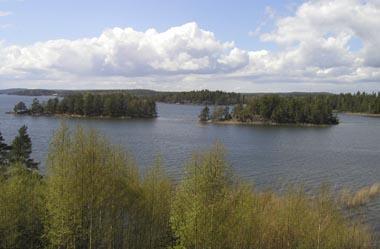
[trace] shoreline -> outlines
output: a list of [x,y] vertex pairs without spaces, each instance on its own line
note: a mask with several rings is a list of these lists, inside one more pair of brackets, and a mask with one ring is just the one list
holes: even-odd
[[334,125],[336,124],[319,124],[299,123],[277,123],[269,121],[256,121],[244,122],[236,120],[228,120],[224,121],[210,121],[204,122],[202,123],[207,123],[221,125],[243,125],[262,126],[284,126],[303,127],[329,127]]
[[357,112],[359,113],[353,112],[337,112],[339,113],[347,115],[356,116],[372,117],[375,117],[380,118],[380,114],[364,113]]
[[118,119],[123,120],[142,119],[151,119],[159,117],[157,115],[150,117],[140,117],[122,116],[118,117],[106,116],[91,116],[72,114],[32,114],[24,113],[6,112],[6,114],[9,114],[18,116],[22,116],[41,117],[54,117],[63,118],[82,119]]

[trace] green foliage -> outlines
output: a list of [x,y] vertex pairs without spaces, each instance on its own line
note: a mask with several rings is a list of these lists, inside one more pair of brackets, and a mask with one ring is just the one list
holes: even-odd
[[32,143],[30,138],[27,132],[27,126],[24,125],[19,129],[18,134],[13,140],[11,145],[11,149],[9,153],[9,161],[13,163],[18,162],[23,164],[27,167],[30,168],[34,168],[36,169],[38,164],[33,160],[30,156],[32,152]]
[[206,105],[202,110],[198,117],[199,117],[199,120],[203,122],[205,122],[209,120],[210,120],[210,111],[208,106]]
[[343,94],[328,96],[332,104],[332,108],[339,111],[346,112],[380,114],[380,93],[374,93],[370,94],[363,92],[358,92],[354,94],[349,93],[347,94]]
[[141,248],[152,249],[167,248],[167,246],[173,244],[173,236],[170,224],[170,214],[173,192],[173,186],[162,167],[160,160],[157,160],[156,164],[152,167],[148,169],[143,178],[137,212],[137,217],[135,227],[135,233],[134,238],[137,238],[134,248]]
[[47,207],[48,213],[47,226],[48,230],[47,237],[52,247],[57,248],[122,248],[123,239],[130,231],[128,223],[134,204],[138,197],[139,178],[133,162],[123,153],[111,146],[94,132],[85,132],[80,128],[71,136],[67,128],[63,128],[56,133],[49,156],[48,163],[47,188]]
[[222,147],[216,146],[213,151],[202,155],[198,155],[187,165],[184,178],[178,187],[175,197],[172,212],[172,227],[178,240],[178,248],[229,248],[227,239],[231,229],[228,225],[229,220],[234,211],[231,207],[232,201],[231,194],[232,182],[232,178],[229,167],[223,159]]
[[156,106],[154,101],[147,99],[141,98],[126,94],[120,94],[118,93],[103,95],[87,93],[85,94],[81,94],[69,95],[65,97],[58,103],[58,107],[55,113],[62,114],[94,116],[123,117],[156,117]]
[[15,114],[16,113],[22,114],[28,112],[28,108],[26,107],[25,103],[21,101],[22,102],[19,102],[15,105],[13,111],[14,109]]
[[40,114],[44,112],[44,107],[42,106],[37,98],[34,98],[30,108],[29,111],[33,114]]
[[107,94],[77,93],[79,94],[68,95],[61,99],[55,98],[49,99],[48,101],[41,104],[38,99],[34,99],[32,104],[29,109],[21,102],[16,105],[14,109],[15,112],[21,114],[27,113],[35,115],[40,115],[44,114],[48,115],[55,114],[63,114],[96,117],[102,116],[113,117],[126,117],[147,118],[156,117],[156,105],[153,100],[146,98],[142,98],[126,94],[119,93]]
[[0,167],[5,166],[8,162],[8,156],[10,148],[5,142],[3,137],[0,131]]
[[243,122],[262,121],[278,123],[289,123],[298,124],[302,123],[307,124],[337,124],[339,119],[333,114],[331,104],[329,98],[323,95],[295,97],[288,97],[277,95],[266,95],[259,97],[255,97],[249,100],[247,104],[243,105],[240,104],[235,106],[233,113],[233,117],[238,120]]
[[229,106],[215,106],[213,112],[211,116],[212,120],[217,121],[221,121],[230,120],[232,117],[229,110]]
[[[186,166],[182,180],[175,185],[167,176],[159,159],[141,177],[133,160],[118,148],[109,144],[106,139],[94,131],[85,131],[79,127],[73,132],[63,125],[56,133],[51,144],[47,164],[47,174],[44,178],[35,170],[31,170],[21,163],[12,163],[0,177],[0,249],[43,248],[79,249],[105,248],[151,249],[162,248],[191,249],[195,248],[224,249],[258,248],[265,249],[342,249],[346,248],[355,249],[374,248],[372,235],[367,227],[345,216],[341,199],[333,197],[329,189],[323,188],[316,194],[306,194],[302,188],[290,188],[283,194],[256,191],[249,185],[243,183],[234,176],[231,168],[224,156],[225,152],[221,145],[216,144],[212,150],[201,154],[196,154]],[[365,193],[374,191],[371,186]]]
[[33,249],[44,248],[43,232],[44,232],[43,222],[44,214],[44,200],[43,191],[44,185],[41,177],[37,171],[27,169],[24,165],[16,163],[11,165],[7,170],[7,177],[0,180],[0,248],[5,249],[20,249],[29,248]]
[[58,112],[58,108],[59,100],[58,98],[52,98],[54,99],[49,99],[46,103],[44,108],[45,112],[45,113],[49,114],[53,114],[57,112]]
[[212,151],[194,158],[186,168],[185,176],[177,188],[172,210],[172,228],[176,236],[177,244],[174,248],[189,248],[232,249],[251,248],[274,249],[317,248],[322,249],[363,248],[372,248],[372,238],[366,227],[358,223],[347,220],[341,212],[340,203],[334,201],[328,190],[323,189],[314,196],[308,196],[302,188],[290,188],[282,197],[271,192],[255,192],[249,185],[245,185],[234,179],[230,169],[223,156],[223,150],[217,145]]
[[56,133],[50,150],[48,162],[47,191],[47,208],[48,212],[47,225],[47,238],[53,248],[165,248],[171,238],[169,221],[171,193],[171,183],[165,175],[159,164],[147,172],[142,182],[133,161],[118,149],[112,146],[94,131],[86,132],[79,128],[74,134],[70,134],[69,130],[64,127]]

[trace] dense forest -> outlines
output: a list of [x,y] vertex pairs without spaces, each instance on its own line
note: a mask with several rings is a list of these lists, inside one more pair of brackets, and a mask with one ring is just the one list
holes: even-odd
[[328,97],[333,109],[342,112],[362,113],[375,114],[380,114],[380,93],[374,93],[370,94],[363,92],[357,92],[356,94],[352,94],[348,93],[349,94],[329,95]]
[[0,94],[24,95],[29,96],[55,95],[63,97],[68,96],[91,94],[96,95],[113,95],[118,94],[133,95],[139,97],[149,98],[155,101],[170,103],[179,103],[184,104],[186,103],[208,105],[234,105],[238,104],[245,105],[253,99],[268,96],[275,95],[288,98],[302,98],[319,97],[323,96],[327,98],[332,109],[341,112],[380,114],[380,93],[372,93],[358,92],[354,94],[349,93],[343,94],[334,94],[322,92],[300,92],[278,93],[269,94],[267,93],[240,93],[217,91],[202,90],[198,91],[180,92],[163,92],[141,89],[117,90],[58,90],[36,89],[8,89],[4,90],[0,90]]
[[57,96],[62,97],[70,95],[90,93],[93,94],[131,94],[139,97],[143,97],[152,96],[158,94],[158,92],[152,90],[142,89],[116,89],[82,90],[60,90],[38,89],[13,88],[15,89],[10,89],[0,90],[0,94],[14,95],[25,96]]
[[[281,249],[307,248],[330,249],[351,249],[374,248],[374,238],[369,228],[345,215],[357,202],[357,194],[350,193],[334,198],[328,188],[322,188],[313,194],[306,195],[304,189],[294,187],[280,195],[270,191],[258,192],[248,184],[237,180],[224,156],[224,150],[218,143],[209,151],[196,155],[185,165],[182,180],[174,183],[167,175],[160,160],[141,174],[132,158],[94,131],[86,131],[79,127],[74,131],[62,126],[55,134],[48,154],[46,175],[41,175],[30,158],[31,144],[26,127],[21,128],[18,135],[11,145],[7,145],[0,134],[0,249],[74,248],[81,249],[102,248],[155,249],[159,248],[184,249],[202,248],[217,249],[240,249],[244,248]],[[359,200],[365,199],[361,193]]]
[[203,90],[198,91],[180,92],[159,92],[155,95],[153,97],[156,101],[168,103],[193,104],[199,104],[220,105],[230,105],[240,103],[243,99],[241,94],[232,92],[215,91]]
[[97,117],[101,116],[106,117],[156,117],[156,105],[154,101],[146,98],[142,98],[127,94],[98,94],[87,93],[83,94],[68,95],[62,98],[52,98],[42,104],[35,98],[29,108],[22,102],[17,103],[14,108],[14,112],[20,114],[28,114],[39,115],[44,114],[48,115],[57,114],[64,114]]
[[302,97],[288,97],[277,95],[265,95],[263,96],[250,98],[245,104],[237,104],[231,113],[228,106],[224,107],[217,106],[211,115],[209,108],[205,107],[199,116],[201,121],[207,121],[211,119],[215,121],[224,121],[233,119],[240,122],[268,122],[282,124],[338,124],[338,119],[333,113],[329,97],[323,95]]

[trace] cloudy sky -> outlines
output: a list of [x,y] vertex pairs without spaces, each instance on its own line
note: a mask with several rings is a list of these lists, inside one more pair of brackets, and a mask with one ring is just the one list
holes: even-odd
[[127,0],[67,0],[63,1],[41,0],[0,0],[0,89],[13,87],[73,89],[145,88],[159,90],[217,89],[243,92],[328,91],[333,92],[380,91],[380,0],[322,0],[300,1],[285,0],[251,1],[232,1],[194,0],[190,1],[162,0],[131,1]]

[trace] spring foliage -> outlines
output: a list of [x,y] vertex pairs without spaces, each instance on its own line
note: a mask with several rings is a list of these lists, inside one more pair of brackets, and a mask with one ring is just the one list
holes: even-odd
[[36,170],[30,169],[19,163],[10,165],[0,179],[0,249],[17,248],[111,248],[154,249],[158,248],[187,249],[228,249],[255,248],[270,249],[295,248],[344,249],[374,248],[372,235],[368,228],[353,220],[346,218],[342,210],[343,206],[325,188],[313,195],[306,195],[302,188],[290,188],[286,193],[279,195],[272,192],[259,192],[249,185],[242,182],[235,177],[230,166],[225,159],[223,147],[218,144],[208,152],[197,154],[186,164],[182,180],[174,184],[166,174],[160,160],[142,174],[138,173],[138,168],[131,157],[112,145],[95,131],[85,131],[78,127],[74,132],[64,126],[57,131],[51,144],[47,162],[47,175],[42,177]]

